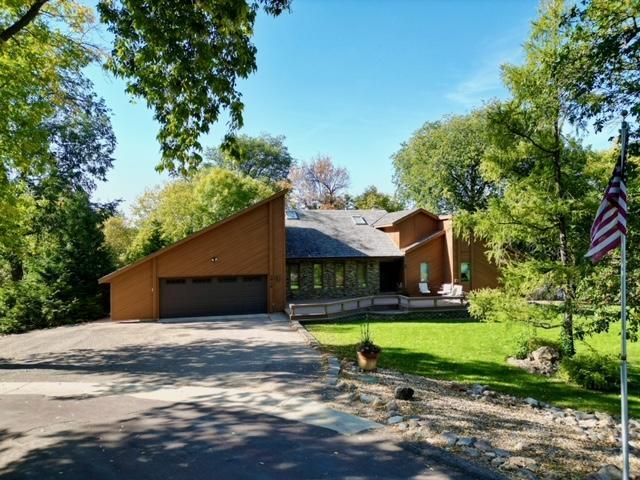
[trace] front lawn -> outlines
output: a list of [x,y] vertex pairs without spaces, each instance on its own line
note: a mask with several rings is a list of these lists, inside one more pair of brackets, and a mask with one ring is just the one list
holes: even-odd
[[[517,324],[491,323],[482,323],[464,319],[436,320],[371,321],[372,339],[384,349],[379,361],[379,366],[433,378],[488,385],[493,389],[522,397],[531,397],[560,406],[588,410],[606,411],[619,415],[619,395],[593,392],[557,379],[534,375],[507,364],[504,360],[513,353],[516,338],[525,331],[525,327]],[[340,357],[355,359],[355,349],[360,333],[360,322],[311,324],[306,327],[325,348]],[[630,371],[629,384],[630,398],[628,403],[632,417],[640,417],[640,391],[638,382],[640,375],[640,344],[629,342]],[[620,349],[619,329],[592,337],[586,342],[599,352],[617,355]],[[535,335],[557,339],[558,330],[550,331],[538,330]],[[578,342],[577,348],[579,352],[589,348],[585,343]]]

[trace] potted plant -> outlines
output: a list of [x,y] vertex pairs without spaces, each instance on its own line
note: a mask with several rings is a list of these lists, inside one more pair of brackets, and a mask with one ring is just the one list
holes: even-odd
[[357,347],[357,353],[358,363],[361,369],[365,371],[371,371],[377,369],[377,363],[381,350],[381,348],[372,341],[369,323],[367,322],[361,326],[361,331],[360,342]]

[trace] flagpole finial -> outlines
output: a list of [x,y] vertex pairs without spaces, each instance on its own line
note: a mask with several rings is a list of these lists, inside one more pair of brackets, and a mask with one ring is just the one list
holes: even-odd
[[628,111],[626,110],[622,110],[621,113],[623,120],[626,119],[627,114],[628,116]]

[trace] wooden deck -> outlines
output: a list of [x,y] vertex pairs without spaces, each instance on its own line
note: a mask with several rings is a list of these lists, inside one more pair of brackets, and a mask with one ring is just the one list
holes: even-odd
[[293,303],[289,303],[285,310],[291,319],[331,318],[362,311],[373,311],[380,310],[403,311],[428,310],[436,311],[441,310],[466,310],[466,301],[465,297],[439,296],[430,296],[412,297],[396,294],[382,294],[370,296],[321,301],[316,300]]

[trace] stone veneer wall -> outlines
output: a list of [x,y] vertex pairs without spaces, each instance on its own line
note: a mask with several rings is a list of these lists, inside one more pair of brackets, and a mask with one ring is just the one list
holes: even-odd
[[[380,288],[379,271],[379,262],[375,260],[322,260],[318,261],[287,261],[287,265],[296,264],[300,265],[299,289],[291,291],[289,270],[287,267],[287,299],[321,299],[366,296],[379,293]],[[345,284],[343,288],[335,287],[335,265],[339,263],[345,263]],[[314,263],[321,263],[323,267],[323,287],[318,289],[314,288],[313,267]],[[357,286],[357,263],[367,263],[367,285],[363,287]]]

